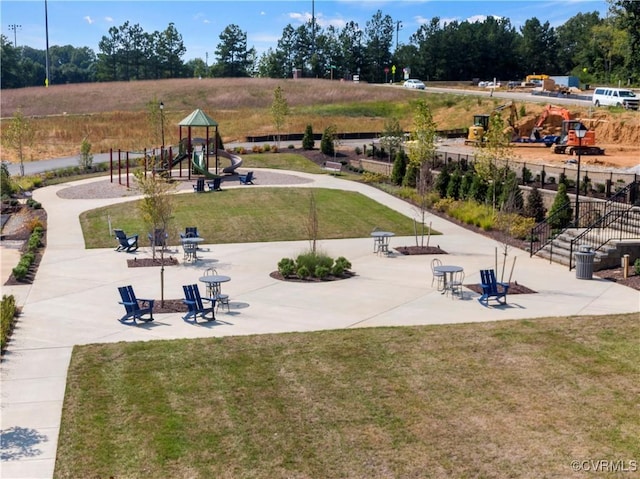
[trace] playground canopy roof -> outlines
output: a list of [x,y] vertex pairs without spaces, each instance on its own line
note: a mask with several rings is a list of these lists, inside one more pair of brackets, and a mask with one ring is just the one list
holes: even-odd
[[196,109],[189,115],[179,122],[179,126],[198,127],[206,127],[213,126],[217,127],[218,123],[210,117],[200,109]]

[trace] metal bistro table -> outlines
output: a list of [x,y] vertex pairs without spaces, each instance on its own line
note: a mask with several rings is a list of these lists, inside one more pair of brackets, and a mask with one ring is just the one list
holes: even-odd
[[448,265],[441,265],[433,267],[434,271],[439,272],[444,274],[444,282],[442,292],[441,294],[445,294],[450,287],[454,273],[462,272],[464,270],[462,266]]
[[199,281],[207,284],[207,293],[208,297],[212,298],[216,298],[221,295],[221,283],[228,282],[232,279],[228,276],[224,275],[207,275],[199,277]]
[[385,254],[389,254],[389,241],[391,237],[395,236],[394,232],[383,231],[373,231],[371,234],[374,240],[374,247],[373,252],[378,254],[382,253]]
[[204,242],[204,239],[200,237],[185,237],[181,239],[183,248],[185,255],[185,259],[189,259],[197,262],[197,254],[198,244]]

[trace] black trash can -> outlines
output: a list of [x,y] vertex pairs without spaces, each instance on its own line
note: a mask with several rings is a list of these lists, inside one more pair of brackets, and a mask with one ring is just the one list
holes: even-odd
[[579,250],[575,253],[576,267],[576,279],[586,279],[591,280],[593,273],[593,268],[595,253],[590,246],[583,245],[579,247]]

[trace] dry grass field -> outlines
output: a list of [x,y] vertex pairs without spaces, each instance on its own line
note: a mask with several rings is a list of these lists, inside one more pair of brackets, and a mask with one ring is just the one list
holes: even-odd
[[[398,85],[392,86],[309,79],[299,80],[255,79],[178,79],[174,80],[58,85],[48,88],[36,87],[3,91],[0,106],[3,126],[18,109],[33,121],[34,133],[32,144],[26,148],[26,161],[77,155],[83,138],[87,137],[92,145],[92,153],[106,152],[110,149],[135,150],[158,147],[161,142],[149,121],[147,106],[151,101],[162,101],[165,106],[165,144],[176,144],[179,139],[178,123],[196,108],[202,109],[219,123],[219,130],[225,142],[243,141],[247,135],[277,134],[270,111],[275,88],[281,86],[291,111],[283,132],[302,133],[307,125],[311,124],[315,133],[320,133],[328,126],[335,125],[340,132],[383,131],[385,120],[396,117],[407,131],[411,129],[413,100],[427,98],[439,129],[465,128],[471,124],[474,114],[491,112],[504,99],[435,93],[424,96],[423,92],[406,90]],[[572,108],[575,117],[583,118],[596,131],[599,145],[607,149],[607,157],[584,159],[607,166],[634,166],[640,161],[640,113]],[[525,159],[556,162],[567,159],[544,148],[517,148],[517,154]],[[526,103],[526,116],[520,120],[523,125],[532,124],[543,109],[544,104]],[[15,152],[3,147],[2,160],[16,161]]]

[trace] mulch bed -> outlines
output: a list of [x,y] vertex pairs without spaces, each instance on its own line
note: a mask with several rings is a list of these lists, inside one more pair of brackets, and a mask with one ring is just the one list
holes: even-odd
[[294,276],[285,277],[278,271],[273,271],[270,275],[271,278],[283,281],[291,282],[306,283],[319,283],[335,281],[347,279],[357,275],[353,272],[347,271],[341,276],[336,276],[330,275],[322,279],[311,277],[304,279]]
[[165,266],[171,266],[180,264],[179,263],[176,257],[168,257],[163,259],[157,258],[139,258],[141,259],[136,258],[127,260],[128,267],[155,267],[164,265]]
[[438,247],[430,246],[402,246],[392,248],[403,255],[416,255],[439,254],[448,254],[447,252]]

